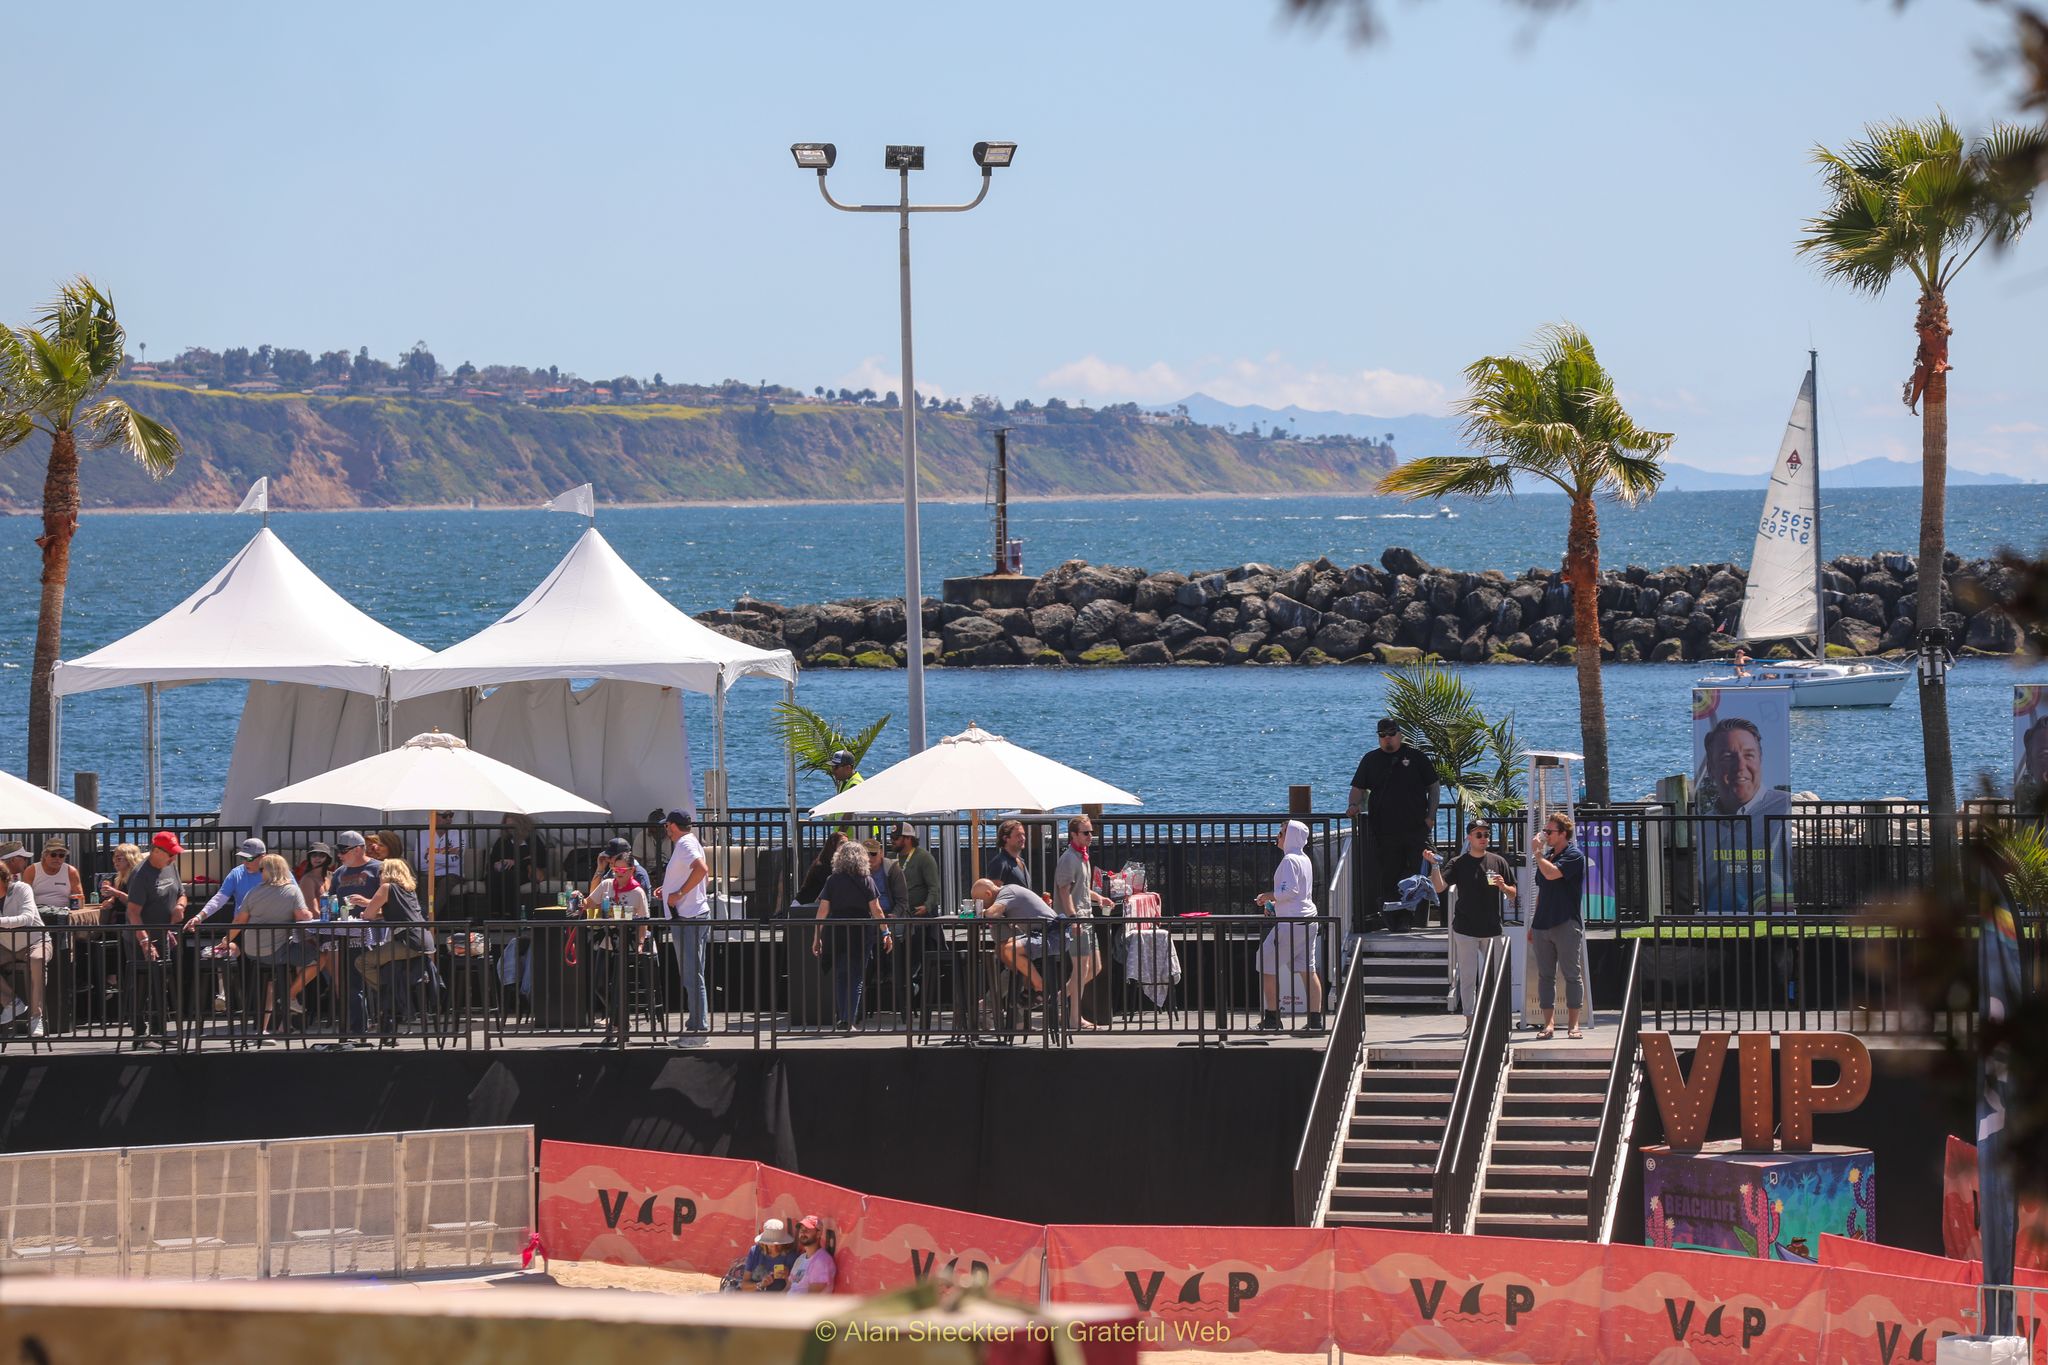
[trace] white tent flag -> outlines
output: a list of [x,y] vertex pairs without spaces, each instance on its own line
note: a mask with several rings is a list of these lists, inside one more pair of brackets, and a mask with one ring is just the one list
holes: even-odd
[[543,504],[542,510],[564,512],[594,518],[594,484],[587,483],[571,489]]
[[1749,573],[1740,619],[1740,638],[1751,641],[1816,635],[1818,622],[1816,567],[1818,550],[1816,451],[1814,441],[1814,391],[1811,371],[1800,389],[1775,461]]
[[255,512],[266,516],[269,510],[268,479],[266,475],[257,479],[251,487],[240,504],[235,510],[236,514]]

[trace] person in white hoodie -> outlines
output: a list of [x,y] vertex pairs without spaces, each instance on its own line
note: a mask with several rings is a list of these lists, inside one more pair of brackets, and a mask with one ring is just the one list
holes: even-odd
[[1283,1028],[1279,1011],[1280,974],[1300,974],[1308,1009],[1305,1033],[1323,1032],[1323,991],[1319,970],[1321,925],[1291,922],[1315,917],[1318,910],[1312,898],[1314,871],[1306,850],[1310,830],[1300,821],[1288,821],[1276,840],[1284,855],[1274,873],[1272,892],[1260,893],[1255,899],[1279,920],[1268,933],[1259,951],[1264,1010],[1257,1031],[1276,1032]]

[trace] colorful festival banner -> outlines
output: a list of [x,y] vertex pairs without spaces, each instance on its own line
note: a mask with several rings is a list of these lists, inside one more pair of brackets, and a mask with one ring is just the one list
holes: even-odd
[[2048,685],[2033,684],[2014,686],[2012,717],[2012,788],[2015,799],[2022,811],[2037,810],[2048,793]]
[[1845,1269],[1832,1269],[1826,1276],[1827,1322],[1825,1361],[1830,1365],[1889,1365],[1893,1362],[1931,1362],[1936,1359],[1938,1341],[1943,1337],[1976,1332],[1977,1292],[1974,1285],[1952,1284]]
[[1616,919],[1618,857],[1616,825],[1613,820],[1596,820],[1581,821],[1576,827],[1576,839],[1586,859],[1586,876],[1582,897],[1582,917],[1586,923],[1613,923]]
[[[1949,1258],[1976,1261],[1981,1253],[1978,1226],[1978,1157],[1975,1145],[1950,1136],[1946,1145],[1944,1192],[1944,1249]],[[2048,1208],[2032,1199],[2019,1201],[2014,1282],[2024,1285],[2048,1282],[2048,1255]]]
[[1790,689],[1783,687],[1694,688],[1693,701],[1695,809],[1699,818],[1700,908],[1706,914],[1744,914],[1789,899],[1791,866],[1785,817],[1790,815]]
[[542,1143],[537,1224],[545,1248],[554,1257],[722,1274],[743,1251],[756,1233],[756,1181],[762,1169],[756,1162],[550,1141]]
[[1613,1245],[1606,1248],[1599,1358],[1606,1361],[1696,1361],[1703,1365],[1742,1361],[1746,1365],[1810,1365],[1821,1360],[1828,1323],[1825,1268],[1713,1255]]
[[1599,1338],[1605,1247],[1584,1243],[1342,1229],[1337,1232],[1337,1283],[1333,1316],[1336,1342],[1346,1354],[1419,1356],[1448,1359],[1580,1361],[1594,1358]]
[[854,1190],[762,1165],[757,1188],[757,1220],[781,1219],[793,1229],[798,1219],[816,1215],[821,1221],[825,1247],[833,1254],[841,1276],[848,1274],[847,1265],[860,1255],[864,1196]]
[[1154,1335],[1144,1343],[1151,1349],[1198,1348],[1232,1351],[1322,1352],[1330,1341],[1336,1231],[1328,1229],[1054,1226],[1046,1228],[1050,1297],[1057,1302],[1137,1306]]
[[985,1278],[992,1292],[1004,1298],[1036,1302],[1041,1294],[1046,1227],[961,1212],[928,1205],[868,1196],[863,1202],[858,1255],[840,1261],[840,1291],[854,1293],[875,1293],[931,1279]]

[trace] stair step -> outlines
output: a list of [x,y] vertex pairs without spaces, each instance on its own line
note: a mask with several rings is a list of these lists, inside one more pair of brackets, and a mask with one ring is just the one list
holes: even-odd
[[1445,1122],[1444,1116],[1427,1117],[1423,1116],[1401,1115],[1381,1116],[1376,1115],[1365,1118],[1354,1117],[1349,1124],[1354,1130],[1363,1127],[1396,1128],[1441,1132]]
[[1326,1215],[1324,1225],[1428,1231],[1432,1225],[1433,1211],[1425,1211],[1396,1215],[1337,1210],[1332,1208]]
[[1380,1175],[1411,1174],[1420,1175],[1426,1179],[1434,1177],[1434,1162],[1358,1161],[1349,1162],[1340,1160],[1336,1171],[1340,1177],[1347,1175]]
[[1475,1232],[1480,1235],[1540,1238],[1554,1240],[1587,1240],[1585,1217],[1560,1217],[1544,1214],[1482,1214],[1475,1220]]
[[1490,1187],[1482,1191],[1481,1211],[1516,1212],[1562,1212],[1575,1208],[1583,1215],[1587,1199],[1585,1192],[1553,1189],[1519,1189],[1497,1190]]
[[1450,1092],[1418,1091],[1405,1092],[1362,1092],[1355,1097],[1353,1114],[1376,1111],[1391,1106],[1398,1114],[1427,1109],[1441,1110],[1447,1113],[1455,1097]]
[[1492,1153],[1496,1160],[1510,1156],[1521,1156],[1533,1159],[1552,1159],[1568,1153],[1585,1155],[1590,1161],[1595,1145],[1593,1140],[1531,1140],[1501,1137],[1497,1135],[1492,1145]]
[[1376,1188],[1360,1191],[1340,1187],[1332,1190],[1333,1207],[1339,1198],[1347,1200],[1347,1207],[1352,1209],[1381,1210],[1404,1212],[1418,1205],[1430,1205],[1434,1198],[1430,1188],[1408,1189],[1384,1189]]
[[1590,1185],[1590,1171],[1556,1167],[1503,1165],[1495,1164],[1486,1172],[1485,1191],[1518,1192],[1537,1190],[1570,1191],[1583,1200]]

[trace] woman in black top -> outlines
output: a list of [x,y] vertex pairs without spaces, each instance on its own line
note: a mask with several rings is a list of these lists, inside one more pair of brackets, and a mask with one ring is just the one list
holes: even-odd
[[[872,939],[865,921],[885,919],[869,875],[866,850],[858,843],[847,839],[839,845],[820,895],[812,944],[813,956],[824,956],[830,939],[836,1025],[842,1031],[858,1028],[866,970],[872,954]],[[880,933],[884,952],[894,950],[891,934],[885,923]],[[826,919],[841,921],[827,930]]]
[[847,836],[843,831],[835,830],[828,834],[824,844],[808,869],[798,891],[796,899],[799,904],[815,904],[819,899],[826,881],[833,871],[834,860],[840,848],[847,840]]

